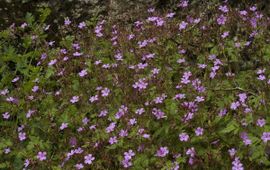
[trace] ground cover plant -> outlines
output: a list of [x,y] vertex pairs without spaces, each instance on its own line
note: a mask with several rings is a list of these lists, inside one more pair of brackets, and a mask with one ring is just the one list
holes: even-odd
[[50,14],[51,10],[47,8],[40,9],[38,17],[27,13],[23,23],[14,24],[0,32],[0,113],[0,169],[120,169],[152,170],[205,169],[269,169],[270,111],[270,19],[254,4],[241,9],[232,7],[225,2],[210,3],[201,10],[192,10],[189,1],[180,1],[172,10],[161,12],[151,8],[129,25],[109,20],[95,20],[75,21],[65,17],[56,36],[47,36],[50,29],[50,23],[46,23],[46,19]]

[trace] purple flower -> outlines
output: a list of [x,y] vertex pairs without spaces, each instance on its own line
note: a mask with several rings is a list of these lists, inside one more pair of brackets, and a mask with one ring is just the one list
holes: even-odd
[[187,27],[188,23],[184,21],[182,21],[179,25],[179,29],[180,31],[185,29]]
[[217,18],[217,23],[220,25],[224,25],[227,20],[227,16],[226,18],[223,14],[218,17],[220,18]]
[[86,23],[85,22],[81,22],[80,24],[79,22],[78,28],[83,29],[85,26],[86,28]]
[[48,159],[46,157],[47,153],[45,152],[40,152],[42,151],[38,152],[37,157],[36,155],[37,159],[39,159],[41,161]]
[[31,117],[34,112],[35,114],[35,110],[30,110],[30,108],[26,114],[26,118],[30,118]]
[[79,76],[82,77],[86,76],[88,74],[86,69],[83,70],[82,69],[79,73]]
[[70,18],[65,18],[64,23],[64,25],[70,25],[71,23],[72,22],[68,19]]
[[186,155],[189,155],[190,157],[194,157],[196,153],[194,147],[191,147],[193,148],[189,148],[186,152]]
[[137,122],[136,118],[131,119],[129,121],[129,125],[135,125]]
[[268,143],[266,142],[270,140],[270,132],[263,132],[262,137],[261,135],[261,139],[262,139],[264,143]]
[[79,100],[79,96],[73,96],[70,100],[71,103],[77,103]]
[[154,108],[152,110],[152,114],[154,114],[157,119],[165,118],[166,117],[164,111],[163,113],[160,109]]
[[92,156],[92,154],[87,154],[89,155],[84,156],[84,163],[86,164],[90,164],[88,165],[92,164],[92,161],[95,160],[95,157]]
[[20,78],[18,77],[14,78],[12,81],[13,83],[17,82]]
[[252,142],[249,138],[247,133],[246,132],[242,132],[240,135],[240,136],[242,139],[245,145],[250,145]]
[[24,162],[24,167],[28,167],[30,163],[30,162],[27,158]]
[[135,157],[135,153],[131,150],[129,150],[129,151],[124,153],[124,160],[121,161],[123,162],[121,162],[124,167],[127,168],[131,166],[132,166],[131,160],[134,155]]
[[170,13],[169,13],[165,16],[168,18],[173,18],[175,14],[176,13],[172,12]]
[[244,16],[247,15],[247,11],[243,10],[239,12],[241,16],[242,15]]
[[225,31],[227,32],[222,32],[224,33],[220,36],[223,38],[225,38],[229,36],[229,31]]
[[129,160],[132,159],[133,156],[135,156],[135,152],[134,154],[133,150],[129,150],[129,151],[124,153],[124,158],[125,160]]
[[238,101],[236,102],[231,103],[230,109],[231,108],[232,110],[236,110],[240,105],[240,103]]
[[189,135],[186,133],[183,133],[179,134],[179,140],[182,141],[188,141],[189,139]]
[[32,92],[37,92],[39,88],[39,86],[35,86],[32,88]]
[[23,23],[20,27],[24,29],[27,25],[28,27],[28,24],[27,23]]
[[196,97],[195,101],[199,103],[200,102],[204,101],[205,100],[203,96],[196,96]]
[[48,64],[48,66],[50,66],[54,65],[57,61],[57,59],[55,59],[51,60]]
[[69,141],[69,143],[73,148],[76,144],[77,146],[77,139],[75,137],[71,137]]
[[110,125],[106,128],[106,132],[109,133],[113,131],[114,131],[114,129],[116,125],[116,124],[117,123],[114,122],[110,123]]
[[3,118],[5,119],[9,119],[10,117],[10,116],[9,112],[6,112],[2,114]]
[[1,90],[0,93],[1,95],[5,95],[9,93],[9,90],[7,89],[3,89],[5,90]]
[[128,131],[126,130],[122,130],[124,129],[120,130],[119,135],[121,137],[129,136],[128,135]]
[[223,13],[227,13],[229,11],[227,6],[225,5],[223,6],[219,6],[219,10],[223,12]]
[[220,110],[220,111],[218,115],[221,117],[225,116],[227,113],[227,109],[224,109]]
[[259,75],[257,79],[262,81],[266,79],[265,75],[261,74],[262,75]]
[[24,141],[26,138],[26,133],[24,132],[20,132],[18,136],[20,141]]
[[258,125],[256,126],[263,127],[264,126],[266,122],[265,119],[261,118],[262,119],[258,119],[256,124]]
[[117,143],[118,141],[116,136],[112,137],[110,137],[109,142],[111,145]]
[[200,136],[203,135],[204,129],[200,127],[198,127],[198,129],[197,127],[195,131],[196,135],[196,136]]
[[107,110],[103,110],[99,112],[101,113],[97,116],[100,117],[105,117],[108,113],[108,111]]
[[145,88],[149,85],[148,84],[145,79],[139,79],[139,80],[137,83],[136,81],[134,85],[133,83],[133,88],[138,89],[140,90],[138,91],[144,90],[142,89],[147,89]]
[[143,114],[145,111],[145,109],[144,108],[140,108],[136,110],[135,113],[139,115]]
[[132,164],[129,160],[124,159],[122,162],[122,166],[123,164],[124,168],[127,168],[133,165]]
[[232,170],[244,170],[243,165],[240,161],[238,157],[236,157],[232,163],[232,167],[233,165]]
[[179,99],[184,99],[185,98],[185,94],[179,93],[178,95],[177,93],[173,99],[176,99],[174,100]]
[[7,154],[11,152],[10,148],[5,148],[4,151],[5,154]]
[[85,166],[81,163],[78,164],[77,165],[76,163],[75,168],[79,170],[79,169],[83,169],[84,167]]
[[68,127],[68,123],[62,123],[60,127],[60,130],[62,130]]
[[82,55],[84,53],[76,52],[72,54],[74,55],[72,56],[78,57]]
[[241,93],[237,96],[239,96],[239,99],[241,103],[245,103],[245,101],[247,98],[247,94],[245,93]]
[[161,157],[165,157],[169,152],[168,148],[166,147],[160,147],[156,154],[156,156]]
[[188,2],[190,1],[186,0],[181,0],[179,4],[178,3],[178,7],[180,7],[184,8],[188,6]]
[[254,12],[255,10],[256,12],[257,8],[256,6],[253,6],[249,8],[250,10]]
[[228,151],[230,155],[230,157],[233,157],[236,153],[237,152],[235,148],[232,148],[228,150]]
[[109,95],[110,91],[110,89],[106,88],[104,88],[101,92],[101,96],[105,97]]
[[180,63],[185,63],[185,61],[186,63],[185,58],[181,58],[177,60],[177,63],[182,64]]
[[91,96],[89,99],[89,100],[92,104],[94,101],[98,101],[98,95],[94,95],[96,96]]
[[189,79],[192,75],[193,74],[189,71],[185,72],[184,71],[182,78],[181,79],[181,83],[186,84],[190,83],[190,80]]

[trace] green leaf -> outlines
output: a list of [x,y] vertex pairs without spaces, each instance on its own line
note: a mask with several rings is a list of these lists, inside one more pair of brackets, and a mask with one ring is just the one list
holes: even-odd
[[50,15],[51,11],[49,8],[43,8],[39,9],[40,14],[41,13],[39,17],[39,19],[41,23],[44,23],[48,16]]
[[233,132],[235,133],[239,131],[239,127],[240,128],[238,123],[234,120],[233,120],[229,122],[225,128],[220,131],[220,133],[225,134]]

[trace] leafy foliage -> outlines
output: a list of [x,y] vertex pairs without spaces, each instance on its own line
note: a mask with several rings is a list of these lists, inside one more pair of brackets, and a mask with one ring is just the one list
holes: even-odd
[[228,3],[211,1],[202,8],[186,1],[182,1],[173,6],[172,12],[162,13],[151,8],[145,13],[136,17],[130,27],[114,21],[94,19],[77,22],[65,17],[63,24],[58,24],[59,32],[54,36],[49,35],[53,30],[46,21],[54,11],[44,7],[38,11],[39,15],[28,13],[19,26],[13,25],[0,32],[0,110],[1,114],[0,125],[0,169],[122,169],[126,168],[135,169],[239,169],[268,169],[270,165],[269,157],[270,121],[268,115],[270,111],[270,90],[269,63],[270,53],[269,18],[254,5],[241,9],[235,8]]

